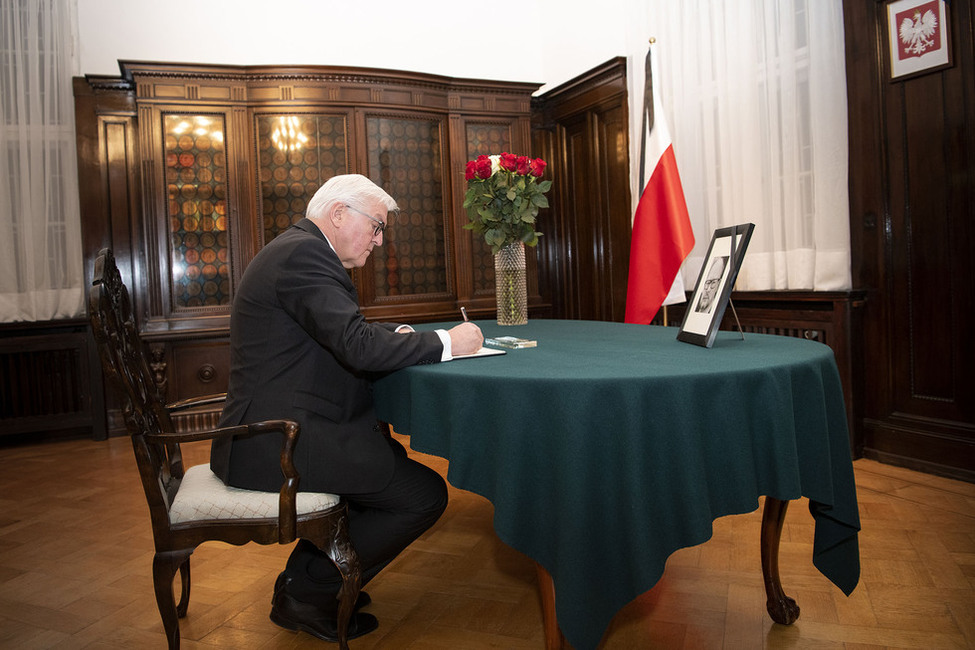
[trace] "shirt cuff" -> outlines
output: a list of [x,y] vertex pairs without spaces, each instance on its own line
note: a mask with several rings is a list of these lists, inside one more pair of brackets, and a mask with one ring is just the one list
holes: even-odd
[[450,337],[446,330],[438,329],[435,331],[440,338],[443,345],[443,351],[441,359],[441,362],[449,361],[453,359],[452,352],[452,346]]

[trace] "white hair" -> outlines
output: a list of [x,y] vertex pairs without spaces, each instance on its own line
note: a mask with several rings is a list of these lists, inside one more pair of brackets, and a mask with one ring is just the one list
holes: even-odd
[[306,214],[308,218],[318,218],[323,216],[333,204],[338,203],[346,204],[355,209],[365,212],[371,209],[372,204],[378,202],[386,208],[387,212],[398,211],[399,207],[394,199],[381,188],[368,178],[359,174],[335,175],[320,187],[307,205]]

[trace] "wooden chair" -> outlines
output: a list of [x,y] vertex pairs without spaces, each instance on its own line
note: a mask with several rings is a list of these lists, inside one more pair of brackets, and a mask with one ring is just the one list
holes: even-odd
[[[152,570],[156,600],[171,650],[179,647],[179,618],[185,617],[190,593],[190,554],[204,541],[215,540],[237,545],[253,542],[261,544],[288,544],[299,538],[307,539],[326,552],[344,577],[338,612],[339,648],[347,650],[347,627],[359,591],[361,575],[358,557],[348,535],[347,505],[333,494],[298,492],[299,476],[291,460],[299,434],[299,424],[285,420],[268,421],[201,432],[177,433],[170,415],[179,410],[224,399],[223,394],[166,405],[154,381],[131,309],[129,297],[110,249],[101,250],[96,260],[93,281],[89,296],[89,316],[106,375],[118,391],[150,511],[155,549]],[[208,464],[183,469],[179,443],[209,440],[222,436],[275,434],[283,436],[280,460],[283,478],[280,494],[228,488],[210,469]],[[173,582],[177,569],[181,577],[181,595],[178,605],[174,599]]]

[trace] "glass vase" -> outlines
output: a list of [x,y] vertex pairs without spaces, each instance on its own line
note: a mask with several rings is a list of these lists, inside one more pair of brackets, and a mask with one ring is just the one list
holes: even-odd
[[528,317],[525,248],[523,242],[517,242],[505,246],[495,254],[495,274],[497,309],[497,325],[522,325],[527,323]]

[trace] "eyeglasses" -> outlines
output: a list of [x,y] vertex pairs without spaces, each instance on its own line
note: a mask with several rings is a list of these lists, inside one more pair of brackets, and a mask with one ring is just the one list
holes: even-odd
[[374,237],[383,234],[386,228],[387,224],[379,219],[376,218],[345,203],[345,207],[369,219],[377,224],[374,228]]

